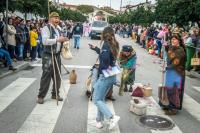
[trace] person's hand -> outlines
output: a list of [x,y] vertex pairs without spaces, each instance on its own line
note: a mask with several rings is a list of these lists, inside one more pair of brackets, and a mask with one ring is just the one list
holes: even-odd
[[69,40],[67,37],[64,37],[62,36],[58,38],[57,41],[58,42],[62,43]]
[[89,45],[91,49],[95,49],[96,47],[96,46],[92,44],[87,44]]
[[108,69],[111,70],[112,70],[112,66],[109,66]]

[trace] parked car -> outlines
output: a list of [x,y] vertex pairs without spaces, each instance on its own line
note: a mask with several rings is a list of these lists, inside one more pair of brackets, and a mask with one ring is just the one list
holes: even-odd
[[104,28],[108,26],[108,22],[104,21],[95,21],[92,23],[91,34],[90,32],[91,36],[91,39],[100,38],[101,36],[102,31],[103,33]]

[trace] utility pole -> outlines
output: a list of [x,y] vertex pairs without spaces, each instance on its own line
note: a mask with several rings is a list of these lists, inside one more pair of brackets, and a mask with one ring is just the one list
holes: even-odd
[[122,0],[121,0],[120,5],[120,13],[122,9]]
[[110,1],[110,10],[111,8],[111,0]]

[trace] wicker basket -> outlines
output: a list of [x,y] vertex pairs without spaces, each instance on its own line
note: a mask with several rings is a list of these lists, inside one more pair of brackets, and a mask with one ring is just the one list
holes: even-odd
[[152,96],[152,88],[149,86],[144,86],[142,89],[144,96],[144,97],[148,97]]

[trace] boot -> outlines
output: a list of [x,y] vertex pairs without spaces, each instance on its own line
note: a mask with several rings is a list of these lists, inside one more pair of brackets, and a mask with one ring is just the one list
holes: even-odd
[[128,92],[128,89],[126,83],[125,85],[124,92]]
[[[58,97],[58,101],[63,101],[63,98],[59,96]],[[56,96],[53,96],[50,98],[55,99],[56,99]]]
[[9,66],[9,70],[16,71],[14,70],[18,70],[12,66]]
[[132,86],[133,85],[130,85],[129,92],[132,92],[133,91]]
[[39,104],[43,104],[44,103],[44,99],[39,97],[38,98],[37,103]]

